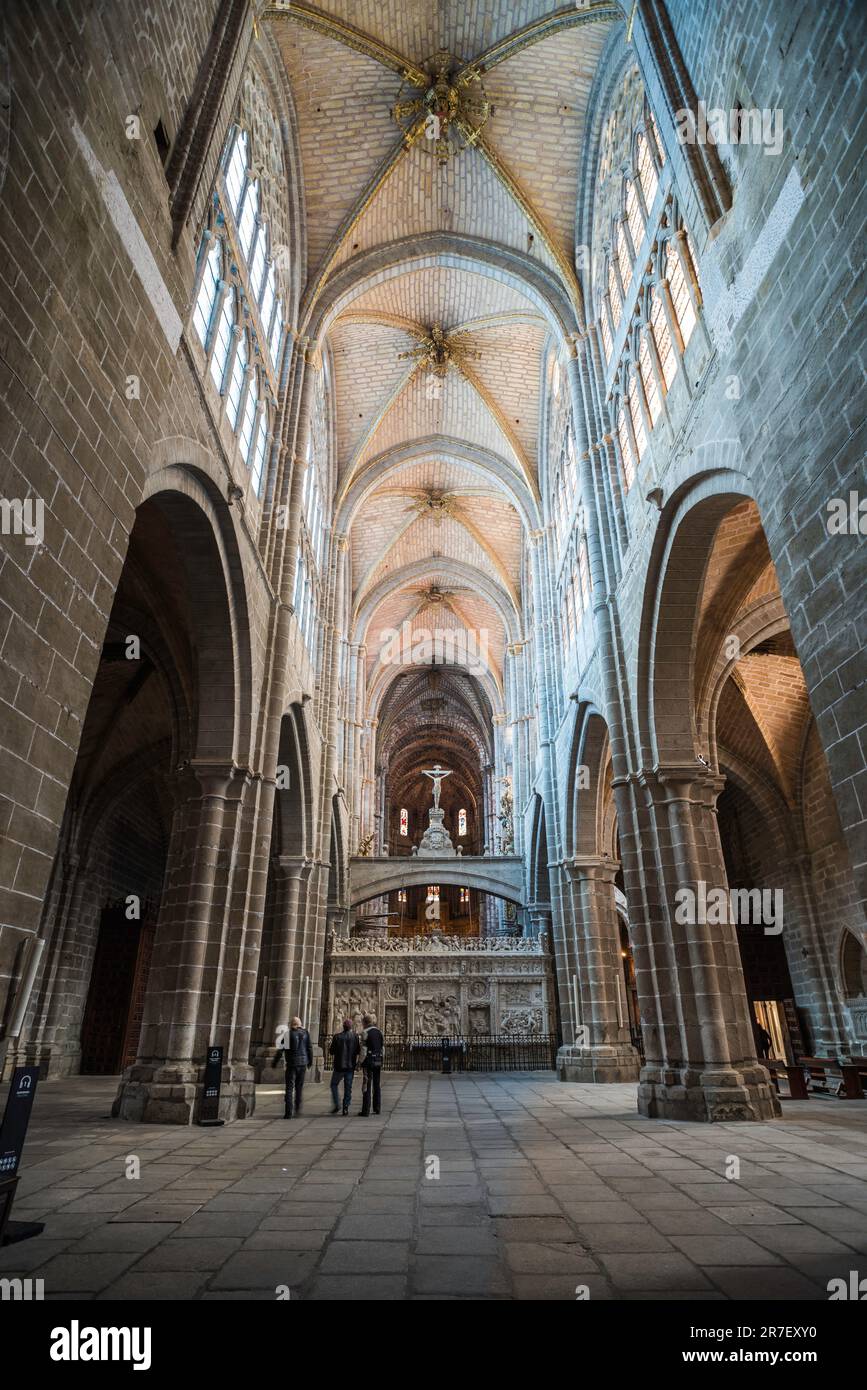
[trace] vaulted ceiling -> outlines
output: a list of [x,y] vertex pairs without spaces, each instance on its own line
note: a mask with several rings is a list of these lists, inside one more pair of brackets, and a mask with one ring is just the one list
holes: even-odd
[[[285,65],[295,111],[302,168],[307,263],[301,330],[311,324],[332,364],[337,458],[336,527],[350,539],[354,637],[367,642],[369,681],[391,679],[378,668],[382,635],[408,621],[413,627],[486,633],[494,687],[501,687],[504,647],[520,635],[522,532],[538,523],[539,436],[544,360],[551,324],[530,282],[548,284],[580,316],[580,294],[574,271],[574,223],[587,100],[602,47],[622,8],[614,3],[559,4],[554,0],[323,0],[319,7],[293,2],[264,10]],[[492,272],[492,249],[518,267],[513,275]]]

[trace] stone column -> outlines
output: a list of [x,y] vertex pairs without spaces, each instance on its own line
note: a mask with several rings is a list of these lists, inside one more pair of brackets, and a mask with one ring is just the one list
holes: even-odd
[[610,859],[577,855],[562,866],[570,879],[575,910],[572,948],[579,991],[580,1021],[571,1043],[560,1048],[557,1060],[559,1080],[603,1083],[635,1081],[639,1074],[639,1056],[631,1041],[622,969],[619,923],[614,896],[614,881],[618,865]]
[[163,897],[156,932],[137,1060],[124,1074],[112,1112],[122,1118],[161,1123],[190,1123],[196,1118],[202,1095],[206,1048],[212,1043],[226,1047],[220,1110],[222,1119],[244,1118],[255,1106],[254,1076],[246,1060],[232,1058],[233,1022],[238,1007],[236,974],[227,958],[235,878],[239,871],[239,847],[246,834],[246,803],[251,781],[249,772],[235,765],[194,761],[186,766],[178,780]]
[[295,974],[295,961],[298,932],[299,898],[302,885],[309,875],[312,865],[308,858],[282,855],[272,860],[272,871],[275,877],[274,934],[269,965],[269,985],[265,1016],[264,1034],[265,1042],[258,1050],[256,1058],[257,1080],[271,1081],[282,1076],[282,1068],[271,1067],[277,1030],[281,1024],[288,1023],[294,1013],[298,984]]
[[[724,780],[693,766],[671,766],[643,772],[638,779],[649,814],[645,827],[649,843],[655,844],[659,895],[645,888],[644,912],[629,913],[647,1056],[639,1087],[639,1112],[651,1117],[717,1121],[770,1119],[781,1112],[767,1072],[757,1061],[735,925],[730,920],[708,922],[700,904],[713,888],[729,891],[716,818],[716,802]],[[695,911],[684,900],[682,889],[694,894]]]

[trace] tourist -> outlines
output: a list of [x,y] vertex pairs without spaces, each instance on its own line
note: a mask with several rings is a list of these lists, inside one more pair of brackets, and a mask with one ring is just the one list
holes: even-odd
[[[293,1118],[293,1111],[297,1115],[301,1114],[302,1094],[307,1067],[313,1064],[312,1046],[309,1033],[298,1016],[294,1016],[291,1021],[290,1030],[286,1035],[282,1047],[285,1063],[285,1095],[284,1118]],[[274,1065],[278,1065],[279,1049],[274,1060]]]
[[331,1082],[331,1091],[333,1102],[332,1114],[337,1114],[341,1108],[338,1095],[339,1082],[343,1080],[343,1094],[342,1115],[348,1115],[351,1100],[353,1077],[358,1061],[360,1050],[359,1038],[355,1032],[352,1019],[344,1018],[342,1031],[333,1035],[330,1046],[330,1054],[333,1059],[333,1068]]
[[362,1019],[363,1025],[361,1040],[365,1050],[362,1062],[363,1084],[361,1116],[369,1116],[372,1096],[374,1114],[379,1114],[381,1107],[381,1078],[384,1050],[384,1039],[375,1016],[365,1014]]

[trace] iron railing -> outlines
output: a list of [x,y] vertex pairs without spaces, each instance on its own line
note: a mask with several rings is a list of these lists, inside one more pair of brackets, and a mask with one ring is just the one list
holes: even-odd
[[509,1034],[491,1035],[415,1035],[404,1038],[385,1038],[384,1067],[396,1071],[471,1071],[476,1072],[542,1070],[554,1070],[559,1040],[554,1034]]

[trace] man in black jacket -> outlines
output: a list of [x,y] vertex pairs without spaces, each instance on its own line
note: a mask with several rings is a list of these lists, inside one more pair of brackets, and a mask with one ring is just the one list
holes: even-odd
[[[300,1017],[292,1017],[290,1030],[286,1036],[282,1049],[285,1061],[285,1099],[284,1118],[293,1118],[293,1101],[295,1115],[301,1114],[302,1094],[307,1067],[313,1064],[312,1048],[309,1032],[303,1027]],[[279,1050],[274,1059],[274,1065],[278,1064]]]
[[384,1053],[384,1039],[381,1031],[376,1024],[376,1017],[372,1015],[363,1015],[363,1030],[361,1038],[365,1051],[362,1063],[363,1077],[363,1092],[361,1116],[369,1116],[372,1097],[374,1114],[379,1114],[381,1107],[381,1077]]
[[331,1082],[331,1091],[333,1102],[332,1114],[338,1113],[340,1109],[338,1090],[339,1082],[343,1080],[343,1098],[342,1113],[347,1116],[350,1106],[354,1071],[357,1065],[360,1049],[359,1039],[355,1032],[352,1019],[344,1018],[342,1032],[333,1035],[330,1047],[330,1054],[333,1059],[333,1068]]

